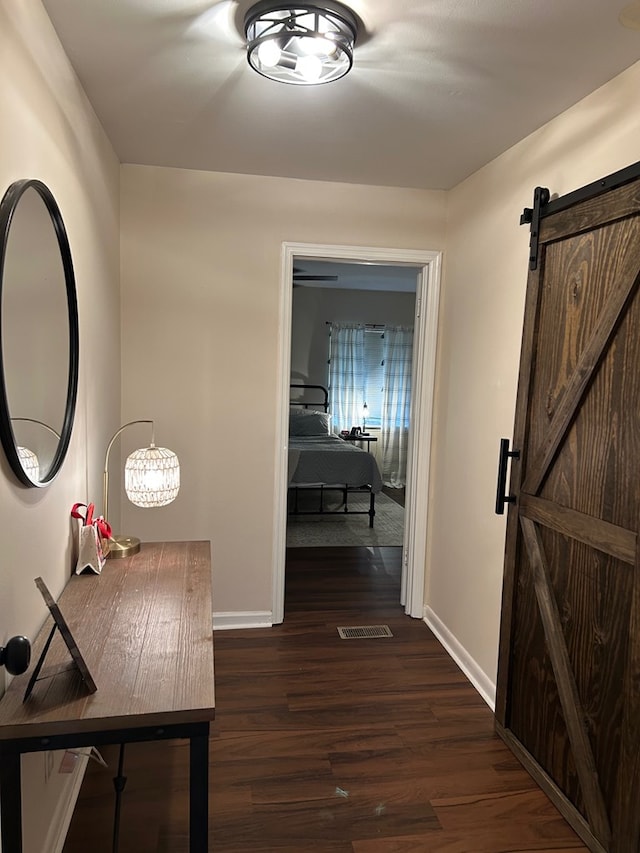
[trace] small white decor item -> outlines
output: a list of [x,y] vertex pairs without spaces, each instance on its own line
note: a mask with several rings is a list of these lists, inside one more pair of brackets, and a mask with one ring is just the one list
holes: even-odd
[[75,572],[79,574],[87,570],[97,574],[101,573],[106,560],[106,549],[102,540],[108,540],[111,534],[110,526],[103,517],[94,518],[94,504],[86,504],[77,503],[72,508],[71,515],[82,522],[79,527],[78,540],[78,555]]

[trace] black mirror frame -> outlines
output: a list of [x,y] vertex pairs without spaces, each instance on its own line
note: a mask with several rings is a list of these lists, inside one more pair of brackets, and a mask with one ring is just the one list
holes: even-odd
[[[79,368],[79,326],[75,277],[69,243],[63,219],[56,201],[48,187],[38,179],[22,179],[11,184],[0,202],[0,439],[12,471],[23,485],[31,487],[42,487],[50,484],[59,471],[65,458],[71,438],[76,406]],[[63,267],[66,287],[69,329],[69,369],[64,420],[56,452],[46,474],[41,480],[35,481],[28,477],[22,466],[17,452],[15,436],[11,422],[5,377],[5,368],[1,343],[3,278],[7,244],[13,216],[17,205],[24,192],[30,187],[36,190],[46,206],[56,235]]]

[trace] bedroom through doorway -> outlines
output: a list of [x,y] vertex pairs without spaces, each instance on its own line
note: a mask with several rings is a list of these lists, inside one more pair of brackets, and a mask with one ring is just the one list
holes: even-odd
[[[294,263],[292,285],[289,438],[289,482],[287,526],[287,547],[403,547],[408,444],[413,370],[413,340],[419,267],[339,261],[309,260]],[[319,489],[309,483],[307,456],[317,465],[310,477],[314,484],[319,475],[336,482]],[[319,441],[328,430],[330,440],[324,443],[329,467],[322,468]],[[330,487],[349,483],[364,491],[345,492]],[[362,456],[369,453],[370,472]]]
[[[409,615],[422,619],[423,611],[429,465],[439,287],[440,253],[302,244],[283,244],[281,307],[281,373],[278,477],[276,483],[277,520],[274,538],[273,623],[283,620],[286,548],[346,547],[395,550],[401,555],[402,573],[399,600]],[[340,456],[322,456],[316,451],[330,441]],[[376,472],[366,470],[368,456]],[[352,463],[361,467],[343,473]]]

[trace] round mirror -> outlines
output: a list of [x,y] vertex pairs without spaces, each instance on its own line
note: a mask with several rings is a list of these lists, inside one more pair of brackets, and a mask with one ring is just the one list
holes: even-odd
[[0,204],[0,438],[10,465],[20,482],[29,486],[43,486],[51,482],[61,467],[69,445],[75,411],[78,377],[78,321],[75,280],[67,235],[57,203],[46,185],[36,180],[20,180],[10,186]]

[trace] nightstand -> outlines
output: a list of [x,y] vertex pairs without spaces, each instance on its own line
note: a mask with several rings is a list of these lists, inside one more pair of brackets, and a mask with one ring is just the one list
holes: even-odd
[[367,446],[365,450],[370,451],[370,443],[374,442],[374,444],[378,440],[377,436],[373,436],[368,434],[361,434],[363,433],[354,436],[350,435],[341,435],[340,437],[344,440],[350,442],[358,442],[362,443],[366,442]]

